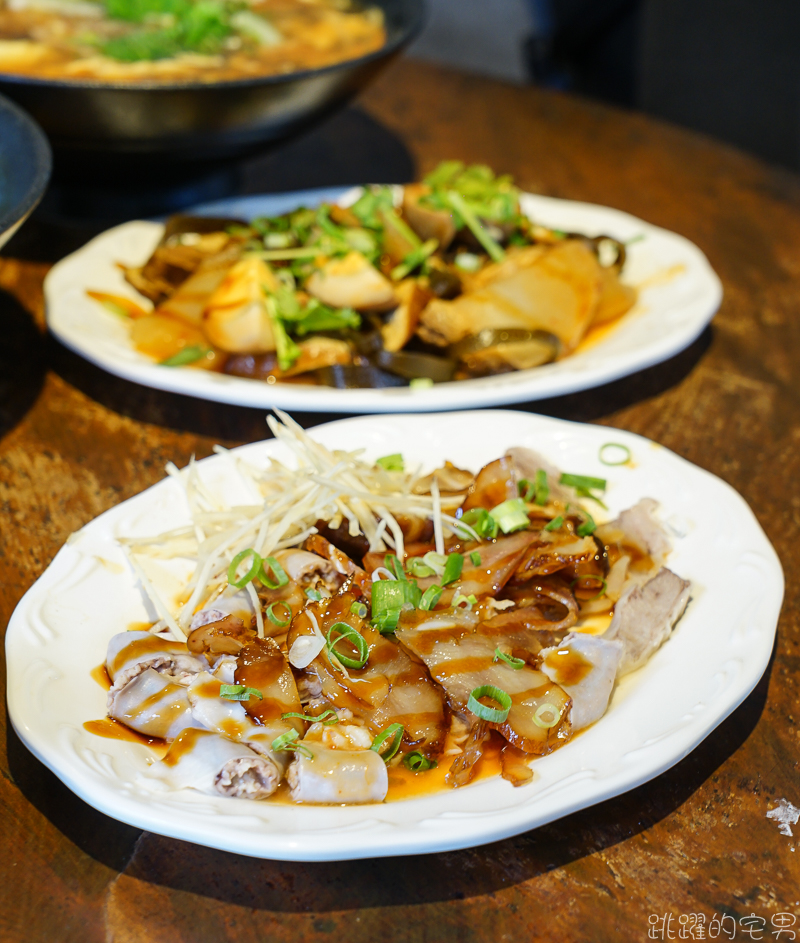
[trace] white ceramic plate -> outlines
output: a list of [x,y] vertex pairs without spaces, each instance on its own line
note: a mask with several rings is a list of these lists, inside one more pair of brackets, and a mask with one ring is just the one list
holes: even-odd
[[[279,383],[274,385],[200,370],[159,366],[132,347],[126,323],[86,296],[87,289],[126,295],[140,302],[142,298],[125,282],[116,262],[139,266],[148,258],[164,230],[159,223],[136,221],[111,229],[56,265],[44,281],[48,322],[53,333],[67,346],[104,369],[123,378],[155,388],[238,405],[321,412],[370,412],[427,411],[491,406],[539,399],[591,388],[656,364],[680,352],[697,338],[716,312],[722,297],[721,284],[701,251],[686,239],[621,212],[604,207],[525,194],[522,205],[525,213],[546,226],[593,235],[609,234],[623,241],[644,237],[630,245],[624,280],[641,288],[639,304],[608,337],[560,362],[500,376],[439,384],[429,389],[344,390]],[[222,201],[200,207],[199,212],[247,219],[286,212],[301,204],[314,205],[324,200],[352,200],[354,191],[328,190]]]
[[[11,721],[24,743],[80,797],[109,816],[154,832],[247,855],[294,860],[331,860],[442,851],[480,844],[522,832],[626,791],[660,774],[687,754],[744,699],[757,683],[769,659],[783,592],[782,570],[775,553],[747,505],[728,485],[650,441],[624,432],[512,412],[492,411],[426,416],[360,417],[319,426],[310,433],[331,448],[365,448],[368,458],[402,450],[407,460],[431,469],[446,459],[475,470],[513,445],[532,446],[565,470],[609,478],[607,499],[612,515],[647,495],[661,501],[664,519],[676,534],[669,566],[692,583],[692,601],[672,636],[645,667],[619,684],[606,715],[567,746],[533,763],[534,782],[516,790],[499,776],[413,800],[360,807],[310,807],[210,797],[188,790],[164,794],[145,778],[147,747],[97,737],[83,730],[83,722],[105,715],[105,693],[88,674],[104,660],[108,638],[133,622],[151,618],[114,535],[153,534],[187,522],[182,490],[168,479],[105,513],[77,533],[18,605],[7,631],[8,699]],[[599,446],[611,440],[627,445],[633,453],[633,465],[608,469],[598,461]],[[202,462],[202,471],[215,488],[235,480],[230,459],[222,455]],[[289,454],[274,440],[242,447],[238,452],[254,463]],[[165,571],[158,582],[167,592],[170,581]]]

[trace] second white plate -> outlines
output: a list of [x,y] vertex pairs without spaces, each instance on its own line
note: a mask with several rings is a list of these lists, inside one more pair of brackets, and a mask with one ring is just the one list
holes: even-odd
[[[531,218],[546,226],[591,235],[608,234],[624,242],[636,239],[629,247],[624,279],[641,290],[638,305],[602,340],[557,363],[498,376],[438,384],[428,389],[401,388],[340,390],[323,387],[265,383],[201,370],[159,366],[132,346],[126,324],[85,295],[87,289],[125,295],[140,302],[142,298],[126,283],[116,263],[140,266],[149,256],[164,232],[161,224],[136,220],[109,230],[57,264],[44,280],[49,329],[67,346],[112,374],[150,387],[236,405],[319,412],[414,412],[482,407],[537,400],[592,388],[666,360],[691,344],[711,320],[722,299],[722,285],[703,254],[691,241],[614,209],[524,193],[521,207]],[[205,205],[198,212],[244,218],[283,213],[300,205],[315,205],[325,200],[347,199],[348,193],[341,190],[320,190],[301,193],[233,199]]]

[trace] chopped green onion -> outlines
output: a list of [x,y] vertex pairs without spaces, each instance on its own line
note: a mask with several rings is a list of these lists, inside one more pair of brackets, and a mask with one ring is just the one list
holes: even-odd
[[404,460],[401,453],[395,453],[377,458],[375,464],[387,471],[391,471],[404,472]]
[[400,608],[394,608],[382,611],[377,616],[373,616],[373,623],[380,633],[385,634],[389,634],[393,633],[397,626],[401,612]]
[[607,484],[607,480],[590,476],[577,475],[568,473],[563,473],[560,478],[560,483],[569,486],[580,489],[605,491]]
[[[493,723],[502,723],[507,719],[512,703],[511,697],[504,691],[492,685],[482,685],[474,689],[469,696],[467,707],[471,712],[481,719]],[[480,702],[480,697],[487,697],[502,705],[500,709],[488,707]]]
[[[237,588],[242,588],[258,575],[261,569],[262,563],[260,555],[253,548],[248,548],[235,556],[229,566],[227,575],[229,584]],[[252,563],[251,567],[244,576],[237,580],[236,575],[237,570],[241,562],[248,556],[252,556]]]
[[403,763],[406,768],[415,773],[429,770],[437,766],[436,761],[431,760],[418,751],[412,751],[404,756]]
[[457,580],[461,575],[464,559],[462,554],[455,552],[450,554],[447,558],[442,577],[441,585],[445,586]]
[[550,490],[547,479],[547,474],[545,470],[540,469],[536,471],[535,480],[535,491],[534,500],[537,505],[544,506],[547,502]]
[[543,531],[553,531],[558,529],[564,525],[564,519],[563,515],[559,515],[551,520],[548,524],[544,526]]
[[440,575],[442,574],[447,563],[447,555],[431,551],[425,554],[422,558],[423,563],[430,567],[436,574]]
[[309,723],[321,723],[326,726],[332,725],[339,722],[338,716],[334,710],[329,709],[324,711],[319,716],[314,716],[296,712],[289,712],[281,715],[281,719],[297,718]]
[[[289,582],[289,578],[275,557],[271,556],[265,558],[260,568],[259,579],[262,584],[269,589],[274,590],[283,587]],[[275,578],[275,581],[270,580],[267,573],[270,568]]]
[[463,514],[460,520],[465,524],[471,527],[475,532],[479,536],[485,539],[493,539],[497,536],[498,530],[498,523],[490,514],[487,510],[481,508],[469,510]]
[[396,213],[394,208],[381,208],[381,213],[384,218],[384,227],[387,223],[393,228],[411,245],[415,248],[422,246],[422,241],[418,236],[402,218]]
[[432,585],[427,588],[423,594],[418,608],[427,611],[434,609],[443,591],[442,587],[436,585]]
[[[399,749],[401,744],[404,731],[404,726],[398,723],[393,723],[375,737],[370,749],[378,753],[387,763],[395,756]],[[388,739],[390,741],[388,746],[383,753],[382,748]]]
[[532,500],[535,493],[535,484],[526,478],[524,478],[519,480],[518,485],[518,492],[525,502],[529,502]]
[[583,514],[586,516],[587,520],[585,521],[576,528],[576,532],[579,536],[584,537],[589,536],[595,532],[597,525],[589,512],[584,509],[581,509]]
[[420,578],[436,575],[436,571],[431,567],[426,564],[422,558],[411,558],[406,562],[406,566],[409,572],[414,576]]
[[477,597],[473,594],[466,596],[458,592],[451,603],[454,608],[460,606],[462,602],[467,604],[465,608],[469,610],[477,603]]
[[[620,443],[608,442],[601,446],[599,453],[599,459],[602,464],[609,466],[617,466],[626,464],[631,461],[632,457],[631,450],[626,446]],[[609,449],[623,450],[624,456],[621,460],[610,460],[604,457],[604,453]]]
[[260,700],[264,698],[260,690],[242,685],[232,684],[222,684],[220,687],[220,697],[228,700],[237,701],[248,701],[251,697],[255,697]]
[[387,580],[373,581],[372,588],[372,614],[373,618],[379,617],[383,612],[394,609],[399,611],[406,602],[406,591],[402,582],[398,580]]
[[[329,629],[326,638],[328,655],[332,656],[347,668],[360,669],[366,664],[369,654],[368,644],[362,635],[348,624],[343,622],[337,622]],[[344,639],[356,649],[359,658],[355,658],[341,654],[334,647]],[[331,639],[333,631],[339,633],[336,639]]]
[[272,740],[272,747],[275,752],[288,751],[296,751],[309,758],[313,758],[313,754],[311,750],[303,744],[297,742],[299,735],[297,731],[293,729]]
[[161,361],[159,365],[170,367],[174,367],[186,365],[196,362],[206,356],[209,352],[209,348],[198,345],[193,345],[185,347],[173,355]]
[[419,377],[409,380],[409,388],[413,390],[427,389],[434,386],[434,380],[429,377]]
[[490,516],[504,533],[510,533],[528,526],[530,522],[526,510],[524,501],[519,498],[512,498],[498,505],[489,512]]
[[581,601],[592,601],[604,595],[607,589],[607,583],[605,579],[593,574],[587,574],[579,576],[570,583],[570,589],[574,590],[575,586],[583,580],[593,580],[601,584],[600,589],[595,595],[584,599]]
[[448,190],[445,195],[452,208],[463,218],[464,222],[494,262],[501,262],[506,258],[505,253],[501,246],[490,236],[482,226],[477,217],[460,194],[453,190]]
[[431,255],[435,252],[439,244],[437,239],[433,238],[428,240],[420,246],[414,249],[406,255],[402,262],[391,270],[390,276],[394,281],[398,281],[404,278],[420,265]]
[[402,564],[395,554],[386,554],[384,561],[385,568],[394,575],[395,579],[401,581],[406,581],[407,577]]
[[481,560],[481,556],[479,552],[475,551],[470,553],[470,557],[471,563],[475,566],[480,566],[482,561]]
[[525,664],[524,659],[516,658],[501,651],[498,646],[495,650],[493,661],[501,660],[507,664],[512,668],[516,670],[521,669]]
[[357,601],[351,603],[350,612],[355,615],[362,619],[365,619],[368,613],[367,608],[365,604]]
[[[266,615],[272,623],[280,627],[285,627],[290,624],[292,616],[292,609],[285,601],[278,601],[270,604],[266,610]],[[274,610],[276,606],[282,606],[285,610],[288,618],[282,619],[276,615]]]
[[305,594],[308,599],[312,601],[320,601],[322,598],[322,594],[316,589],[309,588],[305,590]]
[[[557,725],[561,717],[561,712],[558,707],[550,703],[544,703],[538,708],[534,714],[533,720],[538,726],[545,729],[549,729]],[[545,714],[550,714],[552,718],[546,719]]]

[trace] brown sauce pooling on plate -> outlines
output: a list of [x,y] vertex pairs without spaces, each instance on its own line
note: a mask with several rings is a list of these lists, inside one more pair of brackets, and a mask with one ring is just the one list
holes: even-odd
[[104,662],[103,664],[97,666],[91,670],[90,674],[93,680],[97,682],[104,690],[108,691],[112,688],[112,683]]
[[544,664],[555,672],[554,682],[561,685],[576,685],[591,671],[592,665],[578,653],[568,648],[563,648],[550,653],[545,660]]
[[151,737],[138,733],[125,725],[111,718],[106,718],[88,721],[83,724],[84,729],[91,734],[105,738],[133,742],[165,751],[169,745],[161,738]]

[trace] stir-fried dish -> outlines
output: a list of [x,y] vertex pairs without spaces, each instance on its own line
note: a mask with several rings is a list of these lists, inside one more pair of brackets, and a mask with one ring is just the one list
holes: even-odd
[[381,9],[353,5],[347,0],[0,0],[0,72],[62,80],[96,80],[112,82],[218,82],[320,68],[375,52],[386,43]]
[[[332,451],[315,442],[287,417],[270,425],[298,460],[294,469],[273,460],[265,470],[236,461],[241,482],[258,500],[249,505],[219,503],[195,465],[170,471],[184,487],[192,523],[159,536],[122,539],[132,565],[162,619],[150,628],[118,633],[110,640],[105,664],[109,678],[108,713],[113,722],[169,745],[162,759],[152,763],[148,773],[168,788],[190,788],[226,796],[266,799],[280,790],[301,803],[366,803],[390,798],[399,773],[417,778],[446,769],[442,786],[461,787],[476,776],[488,751],[499,757],[502,776],[518,787],[532,780],[531,760],[559,748],[605,713],[617,678],[642,666],[666,639],[687,605],[690,585],[663,565],[671,545],[654,515],[656,503],[647,498],[609,522],[598,524],[586,504],[601,506],[606,480],[560,471],[531,449],[514,447],[475,474],[448,463],[425,476],[405,468],[401,454],[383,456],[372,465],[353,453]],[[145,573],[147,558],[189,558],[195,566],[177,611],[170,608]]]
[[567,233],[539,226],[520,210],[520,194],[509,176],[496,176],[488,167],[444,162],[421,183],[401,188],[369,186],[350,207],[328,203],[242,224],[229,220],[175,217],[167,225],[163,239],[143,266],[125,268],[126,280],[154,305],[152,310],[117,295],[89,292],[90,296],[130,320],[132,342],[139,350],[165,366],[193,366],[268,382],[285,381],[345,387],[421,386],[536,367],[572,354],[588,333],[621,318],[634,304],[637,292],[619,278],[625,262],[625,245],[609,237]]

